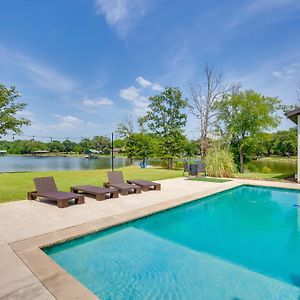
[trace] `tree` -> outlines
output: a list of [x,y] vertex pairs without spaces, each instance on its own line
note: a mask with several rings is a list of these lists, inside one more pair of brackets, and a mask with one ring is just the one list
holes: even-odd
[[17,98],[21,95],[17,92],[15,87],[7,88],[2,84],[0,84],[0,135],[6,135],[10,131],[16,133],[20,133],[22,125],[30,125],[30,120],[23,118],[16,118],[16,114],[26,108],[27,104],[23,103],[16,103]]
[[296,155],[297,151],[297,128],[290,128],[289,130],[279,131],[276,133],[274,135],[273,150],[275,154],[280,155],[286,156],[286,154],[289,158],[291,155]]
[[76,143],[71,141],[67,139],[66,140],[62,142],[62,148],[64,152],[70,152],[74,151],[74,149],[76,145]]
[[47,150],[50,152],[61,152],[65,149],[64,148],[61,142],[57,140],[54,140],[50,142],[47,145]]
[[215,102],[221,99],[228,92],[234,87],[224,84],[223,75],[222,73],[215,70],[213,66],[206,64],[203,68],[202,72],[203,74],[203,80],[199,85],[195,86],[191,86],[191,92],[192,100],[189,106],[190,106],[192,113],[196,116],[199,121],[200,137],[200,149],[201,159],[205,156],[206,151],[209,146],[208,139],[208,134],[213,122],[215,114],[214,113],[214,106]]
[[225,95],[222,100],[216,103],[216,108],[218,113],[217,118],[219,128],[223,134],[229,134],[231,141],[231,143],[237,147],[239,156],[240,172],[244,172],[244,149],[247,145],[247,141],[249,137],[252,137],[267,130],[277,127],[279,119],[275,114],[279,107],[280,102],[277,98],[267,97],[252,90],[245,91],[234,91],[233,93]]
[[121,138],[126,138],[130,136],[133,132],[134,127],[133,124],[132,120],[130,116],[127,116],[127,118],[117,125],[117,129],[116,131],[117,135]]
[[99,153],[105,154],[109,154],[111,150],[111,142],[109,138],[104,136],[96,136],[91,140],[92,146],[92,148],[97,150],[101,152]]
[[134,158],[143,160],[143,164],[145,164],[147,158],[151,157],[153,155],[155,147],[155,141],[149,134],[137,133],[132,133],[126,140],[125,149],[125,153],[128,158],[132,159]]
[[181,91],[177,88],[171,87],[167,87],[161,94],[149,98],[150,103],[148,107],[149,110],[143,120],[143,121],[148,127],[160,140],[159,154],[165,159],[167,160],[167,165],[169,169],[173,169],[173,159],[178,156],[182,151],[182,147],[184,142],[183,129],[186,124],[187,116],[183,111],[187,104],[187,99],[183,99]]

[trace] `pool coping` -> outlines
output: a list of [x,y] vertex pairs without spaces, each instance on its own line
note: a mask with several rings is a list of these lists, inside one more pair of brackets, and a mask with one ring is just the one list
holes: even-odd
[[[80,224],[74,226],[51,232],[41,235],[10,243],[10,246],[16,254],[52,295],[57,299],[99,299],[86,287],[66,271],[41,249],[49,246],[60,243],[100,231],[160,212],[200,199],[241,186],[249,185],[254,186],[278,187],[279,186],[269,184],[265,185],[260,182],[250,182],[233,181],[223,185],[217,186],[212,189],[199,192],[188,195],[156,204],[150,205],[141,209],[136,209],[132,211],[111,216]],[[299,190],[299,188],[294,189]]]

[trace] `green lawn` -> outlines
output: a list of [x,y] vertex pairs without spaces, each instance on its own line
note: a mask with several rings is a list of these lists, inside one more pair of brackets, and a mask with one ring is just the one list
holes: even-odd
[[274,173],[270,173],[254,172],[246,172],[244,173],[237,173],[235,174],[235,178],[252,179],[262,179],[277,180],[281,180],[293,176],[293,174]]
[[[36,177],[50,176],[54,176],[59,190],[68,191],[72,185],[87,184],[102,186],[103,182],[107,181],[107,169],[103,169],[99,170],[64,171],[29,172],[11,173],[0,173],[0,203],[2,203],[17,200],[26,199],[27,192],[34,190],[33,180],[32,179]],[[142,169],[138,167],[125,167],[117,169],[123,172],[125,179],[135,179],[156,180],[179,177],[182,176],[182,170],[168,170],[157,168],[150,168]]]
[[195,177],[197,178],[193,178],[189,180],[198,181],[206,182],[221,183],[231,181],[233,180],[227,179],[218,178],[208,177]]

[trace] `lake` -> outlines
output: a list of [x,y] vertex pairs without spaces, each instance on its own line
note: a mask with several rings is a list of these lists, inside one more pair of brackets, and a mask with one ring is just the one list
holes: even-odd
[[[27,156],[18,156],[11,155],[7,156],[0,156],[0,172],[13,172],[36,171],[61,170],[77,170],[100,169],[111,168],[111,158],[107,157],[102,157],[98,159],[89,159],[81,157],[49,157]],[[130,163],[128,159],[120,157],[114,159],[114,165],[116,168],[121,167],[128,166]]]
[[[0,172],[15,172],[38,171],[61,170],[78,170],[101,169],[111,168],[111,157],[103,157],[96,159],[89,159],[81,157],[49,157],[27,156],[20,156],[8,155],[6,156],[0,156]],[[252,161],[251,164],[255,165],[257,169],[256,172],[262,172],[263,167],[267,167],[270,168],[272,173],[283,173],[290,174],[296,172],[297,162],[296,160],[280,159],[275,160],[271,159],[261,159]],[[130,165],[130,161],[123,157],[118,157],[114,159],[114,164],[115,168],[122,167]],[[148,161],[148,163],[156,166],[161,164],[161,160],[157,159],[152,159]],[[140,161],[136,160],[133,164],[139,165]]]
[[289,159],[260,159],[258,160],[253,160],[250,165],[256,165],[254,166],[258,169],[255,171],[260,172],[262,172],[263,168],[267,167],[271,169],[271,173],[291,174],[297,172],[297,160]]

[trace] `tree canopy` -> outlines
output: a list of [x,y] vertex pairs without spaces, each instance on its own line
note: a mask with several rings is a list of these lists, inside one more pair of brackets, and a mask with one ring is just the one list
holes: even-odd
[[159,152],[161,157],[166,159],[168,163],[168,168],[172,168],[173,164],[173,158],[179,156],[182,151],[182,147],[185,139],[183,135],[183,129],[186,124],[187,116],[184,110],[187,105],[187,99],[184,99],[181,92],[178,88],[168,87],[160,94],[149,98],[150,103],[148,109],[149,109],[146,115],[143,119],[144,124],[146,124],[152,133],[159,137]]
[[0,83],[0,135],[4,135],[11,131],[15,133],[20,133],[22,125],[30,125],[30,120],[21,117],[19,118],[15,115],[26,108],[27,104],[23,103],[17,103],[16,101],[20,96],[15,87],[6,88],[3,84]]
[[268,97],[252,90],[247,90],[245,91],[237,91],[224,96],[222,100],[216,103],[216,107],[218,114],[217,118],[219,128],[223,134],[229,136],[231,143],[237,146],[239,155],[240,171],[244,172],[244,149],[247,145],[248,138],[253,137],[263,132],[277,127],[279,123],[279,117],[275,115],[275,114],[279,107],[281,101],[276,98]]

